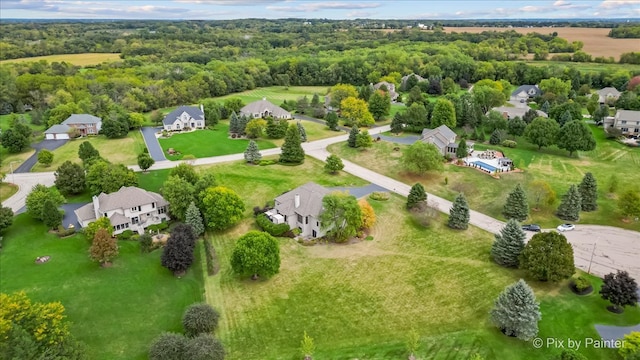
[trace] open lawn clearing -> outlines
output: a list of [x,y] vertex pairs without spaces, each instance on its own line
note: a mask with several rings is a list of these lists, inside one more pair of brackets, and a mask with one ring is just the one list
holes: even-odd
[[8,150],[1,146],[0,147],[0,159],[2,159],[0,166],[0,172],[8,175],[5,180],[11,182],[12,180],[10,174],[12,170],[16,170],[21,164],[35,153],[35,150],[31,148],[26,148],[23,152],[15,154],[8,153]]
[[33,167],[32,171],[36,172],[43,171],[54,171],[63,163],[68,160],[77,163],[82,163],[77,153],[82,142],[89,141],[99,152],[102,157],[113,163],[117,164],[132,165],[137,164],[137,157],[145,148],[144,140],[139,130],[133,130],[128,133],[127,137],[119,139],[109,139],[102,135],[95,136],[71,140],[59,148],[53,151],[54,157],[53,163],[48,168],[38,163]]
[[[445,165],[445,171],[439,173],[431,172],[423,176],[417,176],[404,172],[399,162],[402,151],[407,145],[397,145],[387,142],[378,142],[370,149],[363,151],[351,148],[344,143],[330,145],[329,151],[343,158],[408,184],[421,182],[427,191],[452,201],[459,192],[464,193],[472,209],[496,218],[505,220],[501,213],[508,193],[520,182],[526,190],[534,180],[544,180],[555,190],[558,199],[553,206],[542,207],[540,211],[531,211],[529,221],[537,223],[543,227],[554,228],[561,222],[554,214],[562,196],[572,184],[578,184],[586,172],[592,172],[598,183],[599,189],[598,210],[594,212],[581,212],[581,223],[608,225],[640,231],[640,222],[624,223],[618,211],[615,199],[609,196],[606,191],[611,177],[614,173],[618,179],[620,192],[627,189],[628,180],[637,177],[637,170],[640,165],[640,148],[630,148],[604,138],[603,129],[591,126],[598,144],[596,150],[589,152],[580,152],[580,157],[569,158],[566,151],[554,147],[537,152],[537,147],[528,143],[522,138],[518,138],[518,147],[514,149],[476,144],[475,149],[480,150],[487,148],[499,149],[512,159],[517,167],[524,168],[525,172],[501,174],[498,180],[474,169],[452,165]],[[393,147],[399,147],[401,151],[393,151]],[[533,203],[530,198],[531,208]]]
[[[26,124],[36,132],[41,132],[45,130],[45,125],[33,125],[31,122],[31,117],[30,113],[25,113],[23,114],[15,114],[17,117],[22,117],[26,120]],[[6,115],[0,115],[0,128],[3,132],[11,127],[11,119],[14,114],[5,114]]]
[[[81,235],[63,239],[47,233],[44,225],[31,219],[27,214],[17,216],[12,226],[4,235],[3,248],[0,254],[0,283],[2,291],[8,293],[24,290],[32,300],[46,302],[59,301],[64,305],[66,314],[72,323],[71,331],[74,336],[87,344],[89,359],[147,359],[149,343],[163,331],[182,332],[181,317],[185,308],[192,303],[202,301],[202,271],[198,260],[184,277],[178,279],[160,265],[160,249],[148,254],[141,254],[136,241],[119,241],[120,254],[115,260],[112,267],[103,269],[88,258],[89,242]],[[34,264],[34,258],[44,255],[51,255],[51,260],[44,264]],[[199,259],[201,242],[196,248],[196,258]]]
[[18,187],[15,185],[10,183],[4,182],[0,182],[0,202],[2,202],[7,199],[9,198],[18,191]]
[[319,94],[321,103],[324,101],[324,96],[330,87],[318,86],[291,86],[287,88],[280,86],[271,86],[273,87],[258,88],[238,93],[229,94],[221,97],[213,98],[216,100],[221,100],[223,101],[229,98],[240,98],[247,104],[251,102],[261,100],[264,98],[278,106],[285,100],[295,100],[306,95],[310,102],[314,94]]
[[120,60],[120,54],[116,53],[82,53],[80,54],[63,54],[33,57],[13,59],[0,61],[0,64],[18,63],[27,62],[35,62],[44,60],[50,63],[55,62],[66,62],[75,65],[80,66],[97,65],[106,62],[116,61]]
[[[521,34],[526,34],[535,32],[546,35],[556,32],[560,38],[563,38],[570,42],[576,41],[580,41],[584,43],[583,51],[595,57],[600,56],[608,57],[613,56],[617,61],[622,53],[633,51],[639,51],[640,49],[637,39],[623,39],[611,38],[607,36],[610,30],[609,28],[591,28],[569,27],[535,27],[531,28],[517,27],[510,28],[498,27],[446,27],[444,32],[457,32],[480,33],[486,31],[496,31],[500,32],[507,31],[515,31]],[[553,54],[548,55],[553,57]]]
[[[252,220],[247,220],[228,232],[212,236],[221,268],[219,275],[205,278],[206,300],[223,313],[219,335],[229,352],[229,359],[261,358],[268,359],[292,358],[297,354],[303,331],[314,338],[317,358],[401,358],[406,356],[404,343],[412,328],[420,333],[422,346],[417,356],[441,359],[466,358],[477,351],[488,359],[523,358],[528,359],[549,359],[556,349],[536,350],[528,343],[506,337],[488,323],[488,314],[495,299],[505,286],[514,282],[523,274],[498,267],[490,261],[488,256],[493,236],[476,228],[461,233],[444,227],[445,216],[441,214],[429,230],[418,226],[404,210],[404,198],[393,196],[388,202],[369,201],[377,212],[378,222],[372,232],[373,240],[349,245],[320,245],[305,247],[290,239],[280,239],[282,265],[279,273],[270,279],[254,281],[237,278],[230,269],[229,260],[235,239],[255,226]],[[543,320],[549,324],[540,336],[580,338],[597,335],[590,324],[617,320],[628,325],[640,319],[639,309],[628,310],[624,318],[609,319],[604,305],[599,311],[582,313],[585,326],[557,329],[555,322],[566,321],[578,315],[570,306],[559,315],[555,298],[565,284],[554,285],[531,282],[540,300],[549,304],[543,310]],[[589,350],[589,359],[610,359],[614,350]],[[567,305],[580,300],[578,296],[567,297]]]
[[[230,139],[228,131],[230,129],[227,121],[217,124],[214,130],[204,129],[181,134],[175,134],[168,138],[160,138],[159,142],[168,160],[180,160],[189,155],[193,156],[193,158],[200,158],[241,153],[245,151],[248,145],[249,139]],[[270,141],[264,140],[257,140],[258,148],[262,150],[276,147],[276,145]],[[180,153],[179,155],[169,155],[167,151],[171,148]]]

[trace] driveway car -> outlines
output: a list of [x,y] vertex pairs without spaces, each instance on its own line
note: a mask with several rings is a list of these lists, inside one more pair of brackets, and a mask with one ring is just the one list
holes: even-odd
[[560,232],[566,231],[570,231],[575,229],[575,225],[566,223],[564,224],[562,224],[557,227],[557,230]]
[[539,225],[535,224],[524,224],[526,225],[522,225],[522,230],[527,231],[539,232],[541,231],[541,227]]

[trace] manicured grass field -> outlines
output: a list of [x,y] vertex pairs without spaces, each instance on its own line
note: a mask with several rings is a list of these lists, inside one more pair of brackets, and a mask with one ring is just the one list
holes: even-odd
[[[45,131],[45,125],[35,125],[31,124],[31,116],[29,112],[22,114],[15,114],[19,117],[24,117],[28,126],[32,128],[35,131]],[[4,115],[0,115],[0,128],[3,132],[11,127],[11,118],[14,114],[6,114]]]
[[[184,277],[178,279],[160,265],[161,250],[141,255],[138,243],[134,241],[119,242],[120,254],[115,260],[111,268],[102,268],[88,258],[89,242],[81,235],[61,239],[47,233],[44,225],[31,219],[27,214],[17,216],[12,226],[4,235],[3,248],[0,254],[0,288],[7,293],[24,290],[32,300],[46,302],[59,301],[65,306],[67,318],[72,322],[71,329],[72,334],[87,344],[89,359],[146,359],[150,342],[163,331],[182,332],[181,317],[184,310],[190,304],[203,301],[202,272],[199,260]],[[34,258],[44,255],[51,255],[51,260],[44,264],[34,264]],[[200,242],[196,251],[196,260],[200,257]]]
[[35,62],[44,60],[50,63],[55,62],[65,62],[79,66],[97,65],[105,62],[116,61],[120,60],[120,54],[116,53],[82,53],[80,54],[65,54],[42,56],[6,60],[0,61],[0,64],[28,62]]
[[0,146],[0,159],[2,159],[0,166],[0,172],[7,174],[6,181],[12,181],[10,174],[12,169],[15,170],[23,162],[34,154],[36,152],[31,148],[26,148],[23,152],[15,154],[11,154],[4,147]]
[[89,141],[99,152],[102,157],[116,164],[132,165],[137,164],[137,155],[143,151],[145,147],[144,141],[139,130],[129,131],[127,137],[120,139],[109,139],[102,135],[91,137],[71,140],[59,148],[53,151],[54,155],[54,161],[48,168],[38,163],[33,167],[32,171],[36,172],[41,171],[54,171],[63,163],[67,160],[78,163],[82,163],[78,156],[78,151],[82,142]]
[[239,98],[243,100],[245,104],[265,98],[276,105],[280,105],[285,100],[295,100],[306,95],[310,101],[314,94],[319,94],[321,102],[324,102],[324,96],[330,87],[314,86],[291,86],[287,89],[281,86],[273,86],[271,87],[259,88],[238,93],[231,94],[216,98],[216,100],[224,100],[228,98]]
[[523,168],[525,172],[501,174],[498,180],[474,169],[447,164],[444,171],[440,173],[431,172],[423,176],[418,176],[406,173],[400,165],[401,151],[392,151],[397,146],[404,150],[407,145],[397,145],[387,142],[377,142],[370,150],[362,151],[347,147],[345,143],[331,145],[329,150],[339,156],[381,173],[409,184],[421,182],[427,191],[452,201],[459,192],[465,193],[471,208],[496,218],[504,219],[501,213],[508,194],[519,182],[526,190],[533,180],[544,180],[555,190],[558,199],[554,205],[541,207],[540,211],[531,211],[529,221],[537,223],[544,227],[555,227],[562,221],[553,215],[562,197],[571,184],[578,184],[586,172],[592,172],[598,183],[599,189],[598,210],[594,212],[582,212],[580,223],[608,225],[640,231],[640,222],[625,223],[617,210],[616,195],[608,194],[607,188],[613,174],[618,178],[620,192],[637,186],[626,180],[637,177],[637,170],[640,165],[640,148],[631,148],[604,138],[603,129],[591,127],[597,141],[597,149],[590,152],[580,152],[578,157],[568,157],[568,152],[554,147],[538,151],[536,146],[529,144],[523,138],[518,138],[518,147],[514,149],[476,144],[475,149],[495,148],[502,151],[513,160],[516,167]]
[[0,182],[0,202],[2,202],[7,199],[9,198],[18,191],[18,187],[16,185],[5,182]]

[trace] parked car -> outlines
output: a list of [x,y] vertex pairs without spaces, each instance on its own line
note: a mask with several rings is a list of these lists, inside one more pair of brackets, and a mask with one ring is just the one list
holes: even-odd
[[564,224],[562,224],[557,227],[557,230],[560,232],[566,231],[570,231],[575,229],[575,225],[566,223]]
[[524,224],[526,225],[522,225],[522,230],[527,231],[539,232],[541,231],[541,227],[539,225],[535,224]]

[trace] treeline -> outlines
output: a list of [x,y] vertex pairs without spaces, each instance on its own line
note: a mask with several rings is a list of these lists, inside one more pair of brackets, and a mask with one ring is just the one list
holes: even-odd
[[640,38],[640,25],[625,25],[611,29],[608,36],[614,38]]

